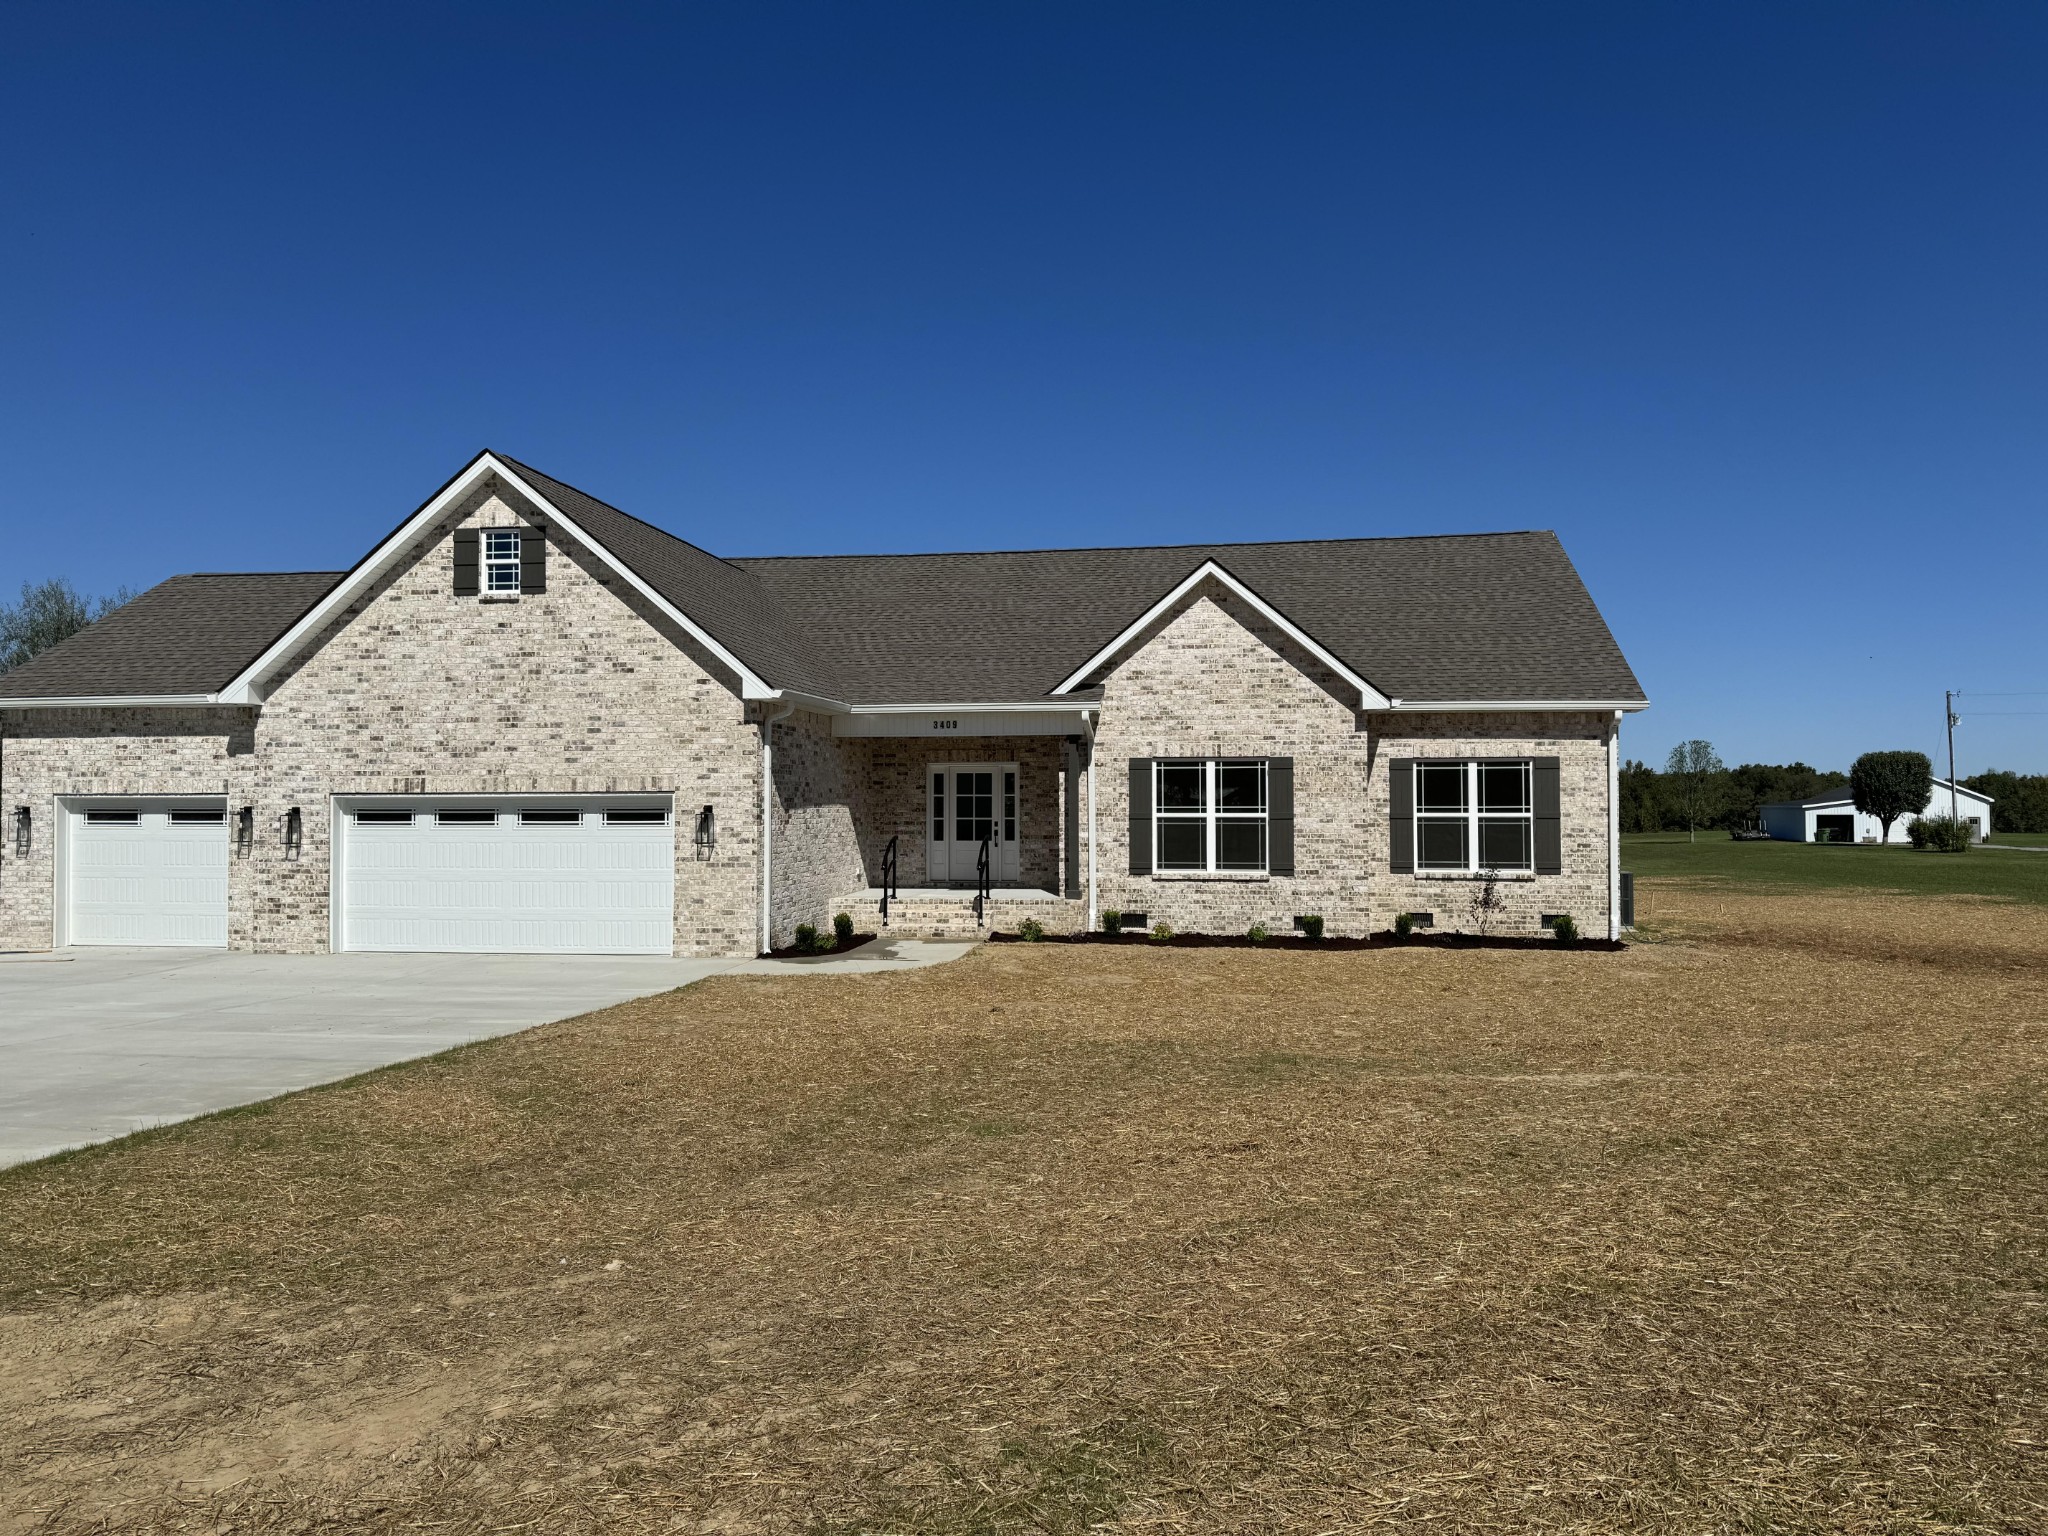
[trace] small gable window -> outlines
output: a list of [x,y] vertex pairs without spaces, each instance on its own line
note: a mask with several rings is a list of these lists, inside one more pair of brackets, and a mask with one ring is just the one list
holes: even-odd
[[485,594],[518,594],[521,590],[521,542],[520,529],[483,529],[481,542],[483,589]]

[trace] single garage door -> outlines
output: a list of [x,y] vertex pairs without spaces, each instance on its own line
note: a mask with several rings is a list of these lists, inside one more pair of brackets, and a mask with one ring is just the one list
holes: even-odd
[[76,945],[226,947],[228,923],[228,831],[225,800],[214,801],[68,804],[62,858],[65,880],[65,943]]
[[344,950],[625,954],[669,954],[673,952],[674,836],[671,801],[641,796],[471,799],[353,798],[336,801],[336,946]]

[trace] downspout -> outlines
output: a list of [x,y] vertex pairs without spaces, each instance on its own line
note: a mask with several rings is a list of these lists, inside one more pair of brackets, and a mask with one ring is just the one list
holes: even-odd
[[1615,710],[1608,732],[1608,777],[1609,887],[1609,939],[1613,941],[1621,938],[1619,814],[1618,775],[1619,771],[1618,738],[1623,716],[1621,710]]
[[793,702],[783,702],[773,711],[764,715],[761,721],[761,802],[760,843],[761,847],[759,953],[766,954],[772,949],[772,912],[771,897],[772,873],[773,757],[772,732],[774,725],[792,715],[798,706]]
[[1091,933],[1098,927],[1097,904],[1097,834],[1095,742],[1096,716],[1095,711],[1085,711],[1082,716],[1088,755],[1086,768],[1088,805],[1087,864],[1087,931]]

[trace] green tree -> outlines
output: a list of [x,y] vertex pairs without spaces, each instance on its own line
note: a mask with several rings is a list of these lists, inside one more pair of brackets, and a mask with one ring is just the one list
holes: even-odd
[[1880,842],[1887,842],[1892,825],[1904,816],[1920,814],[1927,808],[1933,787],[1932,765],[1926,754],[1915,751],[1881,751],[1862,754],[1852,766],[1849,782],[1855,809],[1880,821]]
[[1960,780],[1963,786],[1990,797],[1994,802],[1991,808],[1992,831],[2001,832],[2048,832],[2048,775],[2026,775],[1995,769]]
[[0,606],[0,672],[8,671],[62,642],[131,599],[134,594],[124,587],[111,596],[93,600],[83,596],[64,578],[55,578],[39,583],[23,583],[18,604]]
[[1625,833],[1651,833],[1663,831],[1665,823],[1665,796],[1661,776],[1640,760],[1628,760],[1620,767],[1618,778],[1621,830]]
[[1801,761],[1788,764],[1744,764],[1730,770],[1719,823],[1730,829],[1751,827],[1759,822],[1762,805],[1802,800],[1846,783],[1845,774],[1816,770]]
[[1696,840],[1697,825],[1710,819],[1725,786],[1725,768],[1709,741],[1695,739],[1679,743],[1669,754],[1664,772],[1670,786],[1675,807],[1687,826],[1690,841]]

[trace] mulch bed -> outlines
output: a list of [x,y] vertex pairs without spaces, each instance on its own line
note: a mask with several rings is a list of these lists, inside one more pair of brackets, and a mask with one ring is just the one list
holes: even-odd
[[1316,941],[1299,934],[1274,935],[1258,942],[1242,935],[1178,933],[1167,939],[1157,939],[1146,933],[1111,934],[1100,932],[1045,936],[1033,942],[1011,932],[992,932],[989,943],[1022,943],[1026,942],[1192,948],[1239,948],[1269,950],[1351,951],[1407,948],[1545,950],[1567,948],[1608,953],[1620,952],[1628,947],[1625,942],[1582,938],[1567,947],[1551,936],[1483,936],[1455,933],[1417,933],[1404,937],[1388,930],[1362,937],[1328,936]]
[[877,935],[872,933],[856,933],[846,944],[812,949],[801,949],[793,945],[774,948],[756,958],[773,958],[777,959],[838,957],[876,940]]

